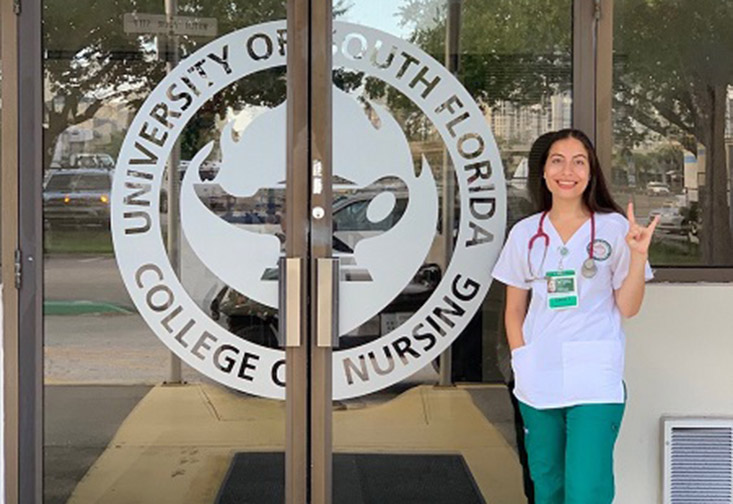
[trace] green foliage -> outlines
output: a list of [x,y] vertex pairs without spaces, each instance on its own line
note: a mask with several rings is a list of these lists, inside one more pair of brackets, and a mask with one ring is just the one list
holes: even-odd
[[676,138],[691,152],[696,152],[696,142],[703,142],[708,135],[704,124],[712,112],[709,91],[711,87],[730,84],[733,79],[733,3],[729,0],[667,1],[633,0],[616,0],[614,15],[614,73],[615,131],[618,139],[630,148],[637,145],[646,138],[640,125],[669,138]]
[[692,153],[697,153],[699,143],[706,148],[705,186],[700,188],[703,228],[701,236],[701,251],[707,264],[730,264],[733,243],[728,205],[732,204],[727,189],[729,177],[725,151],[725,121],[729,87],[733,79],[733,2],[729,0],[699,0],[695,2],[675,0],[617,0],[615,4],[614,48],[614,74],[615,130],[617,141],[627,149],[637,146],[652,132],[670,140],[676,140]]
[[[551,0],[464,0],[461,9],[459,78],[468,91],[483,104],[490,106],[499,101],[510,101],[521,104],[539,103],[542,98],[571,88],[571,69],[572,2]],[[446,2],[441,0],[409,0],[401,9],[403,24],[414,26],[412,40],[439,61],[445,60],[446,20]]]
[[[123,15],[127,13],[164,14],[164,2],[160,0],[96,0],[92,2],[70,2],[63,0],[44,0],[43,5],[43,41],[47,56],[44,65],[47,92],[46,121],[48,125],[44,136],[46,163],[47,167],[57,138],[67,127],[92,119],[103,105],[115,102],[134,113],[152,90],[166,75],[165,57],[167,52],[164,37],[126,34],[123,29]],[[200,110],[181,136],[183,158],[191,156],[215,135],[216,118],[223,118],[229,108],[236,110],[246,105],[272,107],[282,102],[286,95],[285,68],[260,72],[226,88]],[[217,18],[219,34],[225,34],[247,26],[286,18],[286,0],[178,0],[178,15]],[[205,37],[180,36],[179,41],[179,56],[181,61],[211,40]],[[348,7],[345,0],[338,0],[333,7],[334,16],[342,15]]]
[[[163,39],[150,35],[130,35],[123,31],[123,17],[125,13],[164,14],[164,2],[157,0],[96,0],[92,2],[68,2],[61,0],[45,0],[43,6],[43,41],[47,56],[44,65],[47,92],[46,121],[48,125],[44,138],[47,167],[58,136],[68,127],[91,119],[104,104],[116,103],[134,113],[150,92],[165,76],[165,46]],[[229,87],[208,103],[184,133],[182,140],[185,152],[194,152],[210,139],[215,117],[223,117],[229,107],[238,108],[245,104],[274,106],[284,100],[286,83],[283,70],[278,72],[261,72],[256,77]],[[222,34],[257,23],[286,18],[285,0],[234,1],[224,0],[178,0],[179,15],[214,17],[218,20],[218,32]],[[203,37],[180,36],[179,57],[183,59],[211,40]]]

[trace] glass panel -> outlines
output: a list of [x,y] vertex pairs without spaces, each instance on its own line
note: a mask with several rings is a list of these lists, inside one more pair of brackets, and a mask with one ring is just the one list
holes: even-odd
[[660,220],[650,251],[650,259],[653,266],[733,266],[732,213],[730,180],[733,169],[730,146],[733,103],[733,77],[729,61],[731,10],[727,2],[705,2],[692,5],[668,1],[646,2],[619,0],[614,5],[614,66],[613,111],[614,123],[613,180],[615,195],[619,201],[634,200],[637,219],[645,221],[659,214]]
[[[502,324],[503,285],[490,285],[490,266],[498,255],[504,234],[514,223],[534,210],[527,191],[527,156],[532,143],[541,133],[570,126],[572,98],[571,49],[572,1],[508,2],[409,0],[398,2],[355,1],[333,4],[337,13],[334,34],[334,252],[341,264],[340,347],[334,354],[334,436],[336,501],[390,493],[385,502],[399,494],[421,502],[476,502],[475,487],[487,502],[521,502],[524,498],[522,467],[519,460],[510,382],[512,378]],[[456,387],[435,387],[441,381],[439,354],[451,347],[450,368],[443,368],[443,384]],[[365,482],[361,490],[342,482],[351,476]]]
[[[256,501],[264,483],[274,495],[282,494],[282,452],[284,448],[283,353],[276,348],[277,314],[277,261],[285,234],[279,225],[284,215],[285,145],[285,2],[280,0],[67,2],[44,0],[44,116],[45,384],[44,503],[112,503],[213,502]],[[241,464],[227,471],[235,461],[271,472],[280,482],[249,477],[254,486],[239,487]],[[177,3],[178,17],[166,25],[165,6]],[[255,451],[281,453],[273,458],[247,457]],[[251,265],[249,276],[241,272],[242,261]],[[171,359],[174,350],[183,360]]]

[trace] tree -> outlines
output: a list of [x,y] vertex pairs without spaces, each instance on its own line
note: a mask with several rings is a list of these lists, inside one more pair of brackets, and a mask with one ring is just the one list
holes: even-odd
[[[621,146],[631,149],[654,134],[678,141],[693,153],[701,143],[706,149],[706,178],[700,195],[703,214],[702,242],[703,260],[708,264],[729,264],[733,247],[727,190],[728,180],[724,134],[728,87],[733,79],[733,1],[729,0],[617,0],[615,4],[614,131]],[[94,2],[69,2],[50,0],[44,2],[44,29],[46,89],[57,99],[49,101],[46,112],[45,150],[47,162],[58,135],[69,126],[92,118],[106,102],[123,99],[124,106],[134,111],[164,75],[165,65],[157,56],[154,36],[130,36],[122,30],[122,15],[128,12],[163,13],[163,0],[98,0]],[[460,80],[481,106],[488,107],[502,101],[532,105],[571,88],[572,1],[568,0],[462,0]],[[284,68],[254,76],[257,81],[231,86],[204,107],[184,134],[184,152],[193,153],[207,140],[216,116],[223,117],[227,108],[245,104],[273,106],[281,101],[285,93]],[[263,21],[286,18],[284,0],[179,0],[179,14],[217,17],[220,34]],[[440,61],[444,60],[447,0],[405,0],[400,12],[404,25],[413,27],[412,40]],[[367,93],[373,97],[384,97],[405,114],[415,113],[414,105],[375,79],[366,79]],[[189,54],[209,40],[181,36],[181,56]],[[346,73],[336,74],[336,80],[342,87],[358,87],[361,77]],[[425,128],[415,124],[415,136]]]
[[728,178],[725,145],[725,121],[729,86],[733,81],[733,5],[730,0],[666,1],[634,0],[616,0],[614,89],[616,109],[623,112],[615,115],[617,122],[616,131],[625,132],[624,141],[632,144],[644,139],[646,129],[676,140],[692,153],[696,153],[698,143],[705,147],[705,184],[701,191],[702,223],[701,244],[704,262],[713,265],[730,264],[733,256],[728,191]]
[[[500,101],[510,101],[520,104],[534,104],[553,94],[570,89],[572,83],[571,70],[572,2],[568,1],[545,0],[463,0],[462,4],[460,33],[461,57],[459,78],[468,91],[482,104],[490,106]],[[439,61],[444,61],[446,30],[446,0],[409,0],[402,6],[400,14],[404,25],[415,25],[411,40]]]

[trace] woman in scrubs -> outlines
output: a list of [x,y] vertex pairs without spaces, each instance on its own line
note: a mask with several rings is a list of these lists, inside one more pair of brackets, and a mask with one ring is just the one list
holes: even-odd
[[525,441],[536,504],[611,504],[614,494],[613,449],[624,410],[626,396],[623,378],[625,336],[621,327],[621,318],[633,317],[640,309],[644,294],[645,281],[653,277],[647,260],[649,245],[659,217],[647,226],[636,223],[631,202],[625,215],[610,195],[592,143],[580,130],[566,129],[554,134],[544,149],[536,166],[542,170],[535,185],[540,212],[517,223],[511,231],[493,273],[493,277],[507,285],[505,323],[515,381],[514,394],[518,400],[525,429]]

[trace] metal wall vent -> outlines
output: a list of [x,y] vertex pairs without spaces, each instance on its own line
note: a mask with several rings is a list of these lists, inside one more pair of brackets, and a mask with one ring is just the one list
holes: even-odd
[[733,504],[733,419],[693,418],[663,418],[664,436],[664,479],[663,500],[664,504]]

